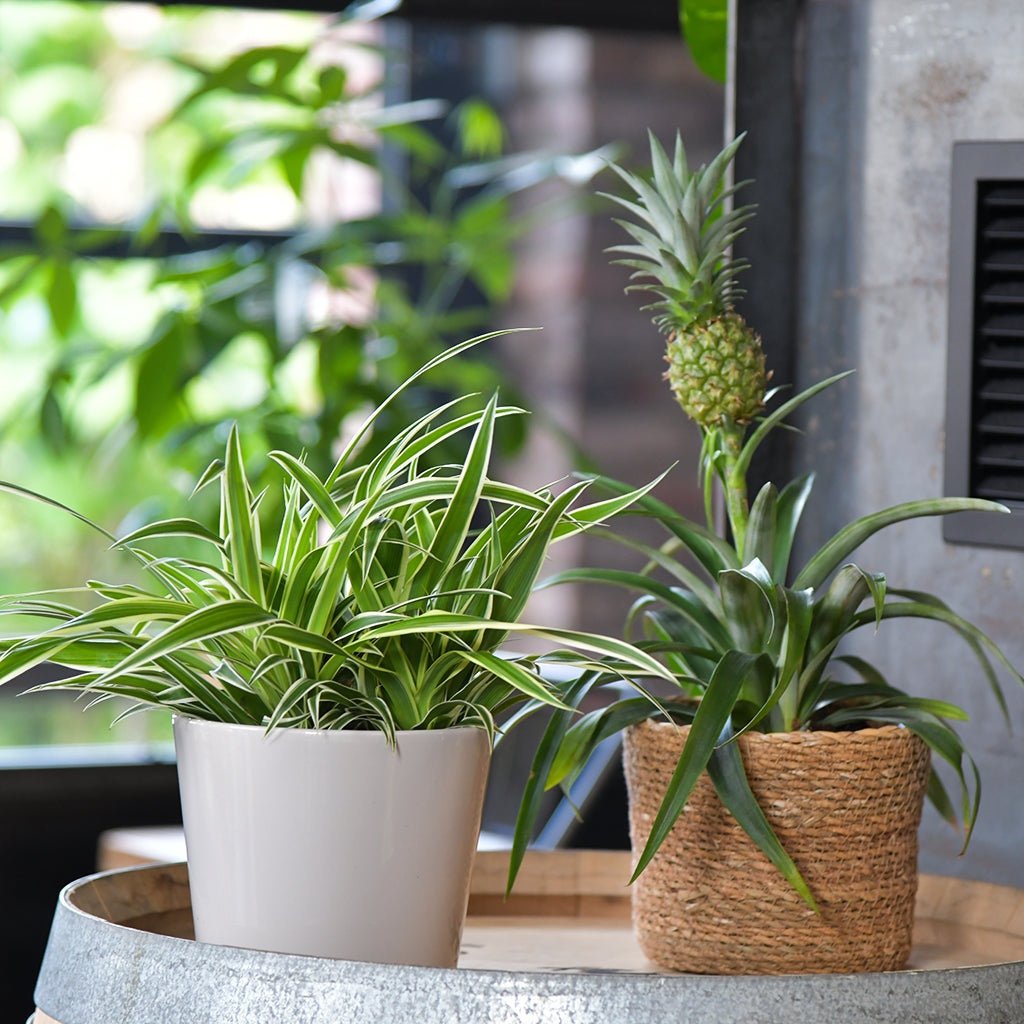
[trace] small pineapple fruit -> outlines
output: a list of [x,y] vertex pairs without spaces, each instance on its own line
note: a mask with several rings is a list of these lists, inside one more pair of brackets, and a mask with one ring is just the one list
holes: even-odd
[[739,292],[734,280],[747,263],[731,258],[729,248],[754,210],[750,206],[724,211],[723,203],[738,187],[724,188],[725,173],[743,137],[735,139],[708,165],[690,174],[681,140],[677,135],[673,163],[651,133],[650,140],[653,174],[650,182],[615,165],[611,166],[636,194],[636,202],[609,195],[642,223],[618,220],[637,244],[616,246],[609,250],[626,255],[616,262],[635,268],[629,290],[645,290],[659,298],[643,308],[657,311],[653,322],[668,336],[666,358],[670,366],[665,375],[685,412],[705,430],[748,423],[763,407],[768,379],[760,338],[731,307]]

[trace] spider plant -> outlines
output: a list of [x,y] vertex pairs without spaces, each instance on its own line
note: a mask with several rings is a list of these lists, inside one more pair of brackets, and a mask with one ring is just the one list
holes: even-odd
[[[467,409],[468,399],[448,401],[399,432],[370,461],[359,461],[360,445],[386,405],[419,376],[486,337],[464,341],[424,366],[373,412],[325,480],[319,479],[302,460],[277,450],[269,456],[281,471],[284,515],[275,537],[263,536],[259,515],[261,499],[247,480],[238,430],[231,429],[223,459],[208,467],[196,488],[219,486],[219,527],[213,530],[188,517],[159,521],[110,542],[143,565],[151,587],[92,581],[73,591],[45,592],[7,598],[0,611],[43,618],[44,627],[0,641],[0,683],[45,660],[79,672],[54,686],[90,692],[98,699],[129,698],[130,710],[149,705],[194,718],[274,727],[381,730],[394,742],[396,731],[472,725],[494,730],[494,716],[526,698],[557,706],[558,697],[542,676],[545,662],[570,660],[582,667],[644,676],[669,674],[653,657],[618,639],[519,622],[550,544],[615,516],[647,489],[579,505],[586,483],[573,483],[556,495],[547,489],[534,491],[493,480],[487,471],[496,421],[522,413],[491,398],[481,408]],[[425,469],[430,452],[463,432],[471,432],[464,463]],[[502,649],[514,634],[531,634],[562,646],[548,655],[508,654]],[[172,539],[209,550],[209,557],[152,555],[148,542]],[[6,481],[3,489],[53,505],[57,502]]]

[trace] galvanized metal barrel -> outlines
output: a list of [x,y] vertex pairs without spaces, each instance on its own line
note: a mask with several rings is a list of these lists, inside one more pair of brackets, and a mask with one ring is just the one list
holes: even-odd
[[[478,867],[476,912],[472,900],[459,969],[441,969],[329,960],[208,945],[192,941],[186,866],[164,865],[106,873],[75,882],[61,893],[36,992],[36,1024],[94,1024],[128,1020],[136,1024],[266,1024],[283,1021],[323,1024],[605,1024],[672,1022],[676,1024],[922,1024],[1024,1021],[1024,894],[1009,888],[923,878],[931,917],[924,916],[912,969],[895,973],[752,977],[700,976],[659,973],[639,956],[629,931],[628,894],[622,884],[629,862],[570,852],[545,853],[526,866],[526,889],[504,907],[496,900],[502,874],[500,853]],[[593,864],[600,866],[601,886],[579,891]]]

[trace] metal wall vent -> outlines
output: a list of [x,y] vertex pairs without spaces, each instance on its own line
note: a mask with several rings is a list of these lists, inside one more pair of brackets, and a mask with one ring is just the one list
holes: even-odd
[[945,494],[990,498],[1010,505],[1015,515],[964,514],[944,519],[944,534],[946,541],[1024,547],[1024,143],[965,142],[954,145],[949,292],[949,351],[947,389]]

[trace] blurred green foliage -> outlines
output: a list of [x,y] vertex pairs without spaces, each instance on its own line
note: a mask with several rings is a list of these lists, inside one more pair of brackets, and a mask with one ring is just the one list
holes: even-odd
[[[118,534],[176,509],[237,421],[256,479],[271,447],[305,455],[323,473],[343,436],[401,380],[447,345],[484,329],[513,286],[515,241],[530,223],[514,209],[514,193],[559,175],[581,184],[604,165],[597,153],[577,157],[505,153],[505,131],[494,111],[478,98],[388,105],[386,69],[407,58],[388,51],[372,15],[394,4],[357,4],[335,17],[123,3],[0,0],[0,476],[55,496]],[[7,592],[60,586],[114,570],[96,563],[95,543],[79,524],[8,499],[0,503],[0,588]],[[491,353],[451,361],[430,379],[431,394],[410,389],[368,443],[380,445],[445,393],[460,394],[502,388],[505,401],[516,401]],[[509,422],[497,442],[507,454],[522,441]]]
[[[288,16],[284,42],[243,46],[210,55],[212,35],[225,33],[224,12],[142,5],[68,3],[55,0],[0,0],[0,218],[26,221],[30,236],[0,244],[0,372],[7,384],[0,416],[2,447],[28,446],[32,455],[94,466],[105,497],[117,496],[118,516],[145,492],[135,484],[196,475],[222,446],[228,422],[238,421],[251,455],[276,447],[306,456],[322,472],[344,432],[411,372],[446,345],[478,331],[509,295],[514,277],[514,243],[527,224],[513,214],[512,193],[560,173],[579,180],[600,164],[590,159],[502,154],[504,131],[494,112],[480,100],[384,104],[385,80],[366,73],[366,64],[387,55],[367,31],[367,4],[334,17]],[[430,386],[453,393],[488,390],[505,383],[492,357],[452,360]],[[434,397],[413,390],[379,431],[382,439],[414,418]],[[240,196],[257,222],[274,222],[279,231],[260,234],[237,223]],[[208,230],[243,231],[211,247]],[[9,477],[22,466],[0,453],[0,472]],[[331,200],[353,205],[356,212],[338,215]],[[190,252],[172,247],[169,232],[185,239]],[[500,440],[507,452],[522,439],[506,433]],[[152,494],[176,495],[181,488],[157,486]]]
[[698,67],[713,80],[725,84],[727,77],[728,26],[728,0],[679,0],[679,13],[680,27],[687,46]]

